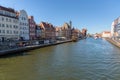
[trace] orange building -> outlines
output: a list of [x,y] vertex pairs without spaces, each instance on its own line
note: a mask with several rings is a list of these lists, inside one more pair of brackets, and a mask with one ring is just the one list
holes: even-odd
[[34,20],[34,17],[33,16],[29,16],[28,18],[29,24],[29,34],[30,40],[35,40],[36,38],[36,24]]
[[81,33],[79,29],[74,29],[73,27],[72,32],[72,37],[74,37],[79,38]]

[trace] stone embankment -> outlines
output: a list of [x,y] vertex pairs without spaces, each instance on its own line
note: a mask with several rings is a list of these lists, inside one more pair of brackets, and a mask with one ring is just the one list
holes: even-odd
[[44,47],[56,45],[69,42],[72,42],[72,40],[68,40],[64,41],[60,41],[55,43],[44,44],[38,45],[34,45],[21,47],[17,47],[12,49],[2,50],[0,51],[0,55],[10,54],[13,53],[17,53],[26,51],[35,49]]
[[107,41],[120,48],[120,43],[110,38],[105,38]]

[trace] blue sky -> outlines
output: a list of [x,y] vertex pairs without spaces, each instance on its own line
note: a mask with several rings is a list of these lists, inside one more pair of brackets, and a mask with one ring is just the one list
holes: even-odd
[[7,7],[10,7],[16,9],[14,10],[19,10],[23,9],[27,11],[28,15],[33,15],[35,19],[36,23],[41,23],[39,22],[44,21],[49,22],[56,26],[60,26],[65,22],[69,22],[71,20],[73,22],[73,26],[81,30],[83,28],[87,28],[89,33],[99,33],[105,30],[110,30],[112,21],[118,17],[120,16],[120,8],[119,3],[120,5],[120,0],[0,0],[0,5]]

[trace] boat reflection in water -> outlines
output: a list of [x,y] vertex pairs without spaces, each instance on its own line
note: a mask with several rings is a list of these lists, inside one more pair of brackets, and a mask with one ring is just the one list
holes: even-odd
[[94,37],[93,35],[94,39],[98,39],[102,37],[99,35],[94,35]]

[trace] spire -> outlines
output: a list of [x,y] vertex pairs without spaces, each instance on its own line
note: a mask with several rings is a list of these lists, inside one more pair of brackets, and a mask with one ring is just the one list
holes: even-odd
[[69,23],[71,29],[72,27],[72,21],[70,19]]

